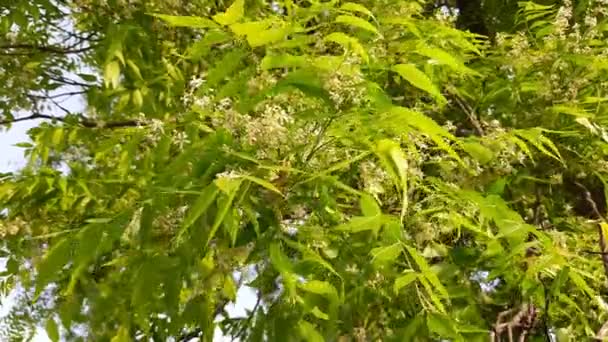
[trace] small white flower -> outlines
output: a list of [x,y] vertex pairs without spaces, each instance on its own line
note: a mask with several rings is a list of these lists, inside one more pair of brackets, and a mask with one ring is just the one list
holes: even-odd
[[164,132],[164,123],[162,120],[156,119],[152,119],[150,122],[150,130],[155,133],[159,134],[163,134]]
[[173,138],[173,143],[179,147],[181,149],[183,149],[184,145],[188,144],[190,142],[189,140],[186,132],[181,131],[181,132],[176,133],[174,137]]

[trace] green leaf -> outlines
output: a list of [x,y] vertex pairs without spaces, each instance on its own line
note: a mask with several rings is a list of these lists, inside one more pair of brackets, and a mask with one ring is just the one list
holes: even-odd
[[360,207],[362,212],[364,216],[377,216],[382,214],[381,210],[376,200],[370,195],[366,193],[363,193],[360,198]]
[[246,55],[246,51],[236,48],[238,49],[233,49],[224,55],[208,72],[206,84],[205,83],[206,88],[212,88],[224,80],[231,75],[238,69]]
[[334,269],[332,265],[324,259],[318,254],[309,248],[301,244],[283,237],[283,242],[288,246],[302,253],[303,257],[302,256],[303,261],[310,261],[316,263],[324,268],[339,278],[342,279],[338,272]]
[[286,54],[268,54],[261,60],[260,67],[264,70],[268,70],[278,68],[304,67],[308,65],[307,57],[303,56],[296,56],[284,53]]
[[593,115],[584,110],[584,109],[577,106],[571,105],[554,105],[551,109],[553,112],[557,113],[561,113],[571,115],[577,117],[581,117],[586,118],[593,117]]
[[539,150],[546,155],[559,161],[563,163],[563,161],[559,152],[559,151],[552,141],[543,135],[541,130],[537,128],[532,129],[518,130],[514,131],[515,134],[524,139],[530,143]]
[[286,36],[291,32],[291,29],[287,27],[281,28],[272,28],[262,31],[257,34],[251,34],[247,36],[247,41],[251,47],[259,47],[279,42],[284,41]]
[[199,197],[190,208],[183,221],[180,229],[176,237],[176,240],[178,243],[182,241],[183,236],[187,231],[202,214],[205,213],[208,208],[214,201],[220,189],[214,184],[209,184],[203,191]]
[[419,274],[414,272],[409,272],[402,276],[398,277],[395,281],[393,288],[394,292],[397,293],[403,288],[413,282],[417,279]]
[[53,318],[50,318],[46,321],[45,328],[48,337],[52,342],[56,342],[59,341],[60,336],[59,334],[59,330],[57,325]]
[[120,70],[120,66],[118,61],[112,61],[105,66],[104,77],[105,86],[108,87],[114,88],[118,87],[119,83]]
[[275,269],[282,273],[292,273],[292,267],[291,263],[288,258],[283,252],[279,243],[272,243],[269,248],[269,255],[271,262]]
[[245,179],[257,184],[263,187],[280,195],[283,196],[282,192],[275,186],[271,183],[262,179],[253,176],[247,175],[241,175],[239,178]]
[[218,210],[213,224],[209,232],[207,239],[206,245],[207,247],[213,238],[214,238],[217,231],[224,220],[226,216],[232,207],[232,204],[236,195],[241,184],[241,179],[231,179],[232,183],[229,188],[229,192],[218,201]]
[[61,240],[51,247],[47,252],[40,263],[37,268],[38,271],[36,283],[36,297],[40,294],[44,287],[59,275],[61,270],[70,260],[72,252],[72,237],[68,237]]
[[283,283],[290,297],[294,298],[296,295],[296,281],[295,276],[293,273],[293,267],[291,262],[287,255],[284,254],[279,243],[272,243],[269,248],[269,255],[270,261],[273,266],[281,275],[283,279]]
[[341,15],[336,18],[335,22],[345,24],[366,30],[379,35],[380,34],[376,27],[367,21],[361,18],[355,16],[347,15]]
[[266,20],[254,21],[241,23],[237,23],[230,25],[230,28],[236,35],[243,36],[255,35],[269,28],[275,21],[267,19]]
[[188,50],[188,55],[190,59],[194,62],[198,61],[208,54],[213,46],[224,43],[230,40],[231,36],[225,32],[220,30],[211,30],[206,33],[203,38],[194,43]]
[[245,5],[245,0],[235,0],[233,4],[223,13],[219,13],[213,16],[213,20],[222,25],[227,26],[235,23],[239,21],[244,17]]
[[396,260],[402,252],[401,243],[398,242],[391,245],[382,247],[373,248],[370,253],[372,256],[372,263],[377,264],[382,264],[396,261]]
[[338,295],[337,291],[333,285],[329,283],[324,281],[314,280],[310,280],[302,283],[298,285],[298,286],[305,291],[316,294],[324,296],[328,298],[333,301],[335,301],[338,299]]
[[412,258],[420,270],[420,272],[434,287],[444,298],[448,298],[449,295],[446,289],[440,281],[436,274],[432,271],[425,259],[421,256],[415,248],[406,245],[405,247]]
[[489,163],[494,157],[494,153],[488,148],[477,142],[473,141],[464,141],[461,145],[464,150],[470,155],[478,161],[482,165]]
[[427,313],[427,326],[430,332],[434,333],[441,337],[450,338],[454,338],[461,339],[455,327],[453,322],[446,316],[434,313]]
[[316,306],[311,310],[311,314],[317,318],[325,320],[329,320],[330,318],[330,316],[322,311]]
[[123,326],[121,326],[114,337],[112,338],[110,342],[130,342],[131,340],[130,336],[129,335],[129,331],[127,327]]
[[378,142],[377,147],[378,155],[387,170],[392,177],[394,183],[397,189],[399,189],[401,193],[402,206],[400,219],[403,221],[407,212],[409,204],[408,191],[408,162],[407,157],[403,152],[398,143],[388,139],[383,139]]
[[327,41],[334,42],[340,45],[347,51],[352,51],[357,54],[362,58],[364,62],[369,63],[369,57],[366,51],[359,41],[355,38],[340,32],[334,32],[325,37],[324,40]]
[[383,221],[381,216],[367,216],[365,217],[353,217],[347,222],[336,227],[335,229],[339,231],[346,231],[351,233],[355,233],[370,230],[375,231],[379,230],[381,225]]
[[589,298],[594,298],[596,294],[586,281],[575,271],[577,270],[569,270],[571,271],[567,273],[570,279],[575,284],[577,288],[589,296]]
[[306,321],[302,320],[298,324],[298,330],[300,335],[304,341],[311,342],[325,342],[325,340],[321,334],[317,331],[314,325]]
[[352,12],[356,12],[368,15],[368,16],[373,17],[373,13],[364,6],[363,5],[351,2],[346,2],[339,8],[342,10]]
[[447,102],[447,101],[436,86],[433,83],[428,76],[417,68],[412,64],[397,64],[392,69],[411,84],[416,87],[430,94],[438,100],[443,103]]
[[168,24],[175,27],[205,28],[214,28],[219,26],[212,21],[206,18],[193,16],[178,16],[159,14],[152,14],[152,16],[156,17],[164,21]]
[[420,132],[428,135],[441,149],[445,151],[462,165],[466,166],[459,156],[450,145],[446,143],[445,139],[453,141],[457,141],[455,137],[445,129],[438,124],[432,119],[423,114],[403,107],[393,106],[384,116],[384,120],[389,120],[393,126],[409,126],[416,129]]
[[427,57],[441,65],[447,65],[455,71],[459,72],[463,74],[467,74],[479,76],[479,73],[465,66],[465,64],[458,58],[439,48],[421,45],[416,49],[416,53]]

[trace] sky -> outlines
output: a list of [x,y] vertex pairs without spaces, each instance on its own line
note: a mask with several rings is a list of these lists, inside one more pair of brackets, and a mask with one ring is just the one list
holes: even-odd
[[[11,127],[8,131],[4,130],[0,132],[0,173],[13,171],[17,170],[25,165],[25,160],[23,154],[23,148],[16,147],[15,144],[22,142],[26,142],[30,141],[27,135],[27,131],[31,128],[37,125],[38,122],[34,121],[26,121],[17,123]],[[6,315],[14,303],[12,294],[5,298],[1,298],[0,311],[0,317]],[[43,328],[39,328],[32,342],[50,342]]]

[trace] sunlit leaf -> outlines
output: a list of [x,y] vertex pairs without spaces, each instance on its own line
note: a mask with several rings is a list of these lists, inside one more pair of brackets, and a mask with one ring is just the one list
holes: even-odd
[[372,263],[379,264],[390,262],[394,262],[398,258],[402,251],[401,243],[395,243],[395,244],[388,246],[383,247],[379,247],[372,249],[370,253],[372,256]]
[[369,57],[365,49],[357,39],[340,32],[334,32],[325,37],[324,40],[327,41],[334,42],[340,45],[347,51],[352,51],[360,56],[365,62],[369,62]]
[[415,87],[425,91],[433,96],[438,100],[442,102],[446,102],[447,101],[436,86],[433,83],[429,77],[423,72],[418,69],[415,65],[411,64],[399,64],[392,67],[392,69],[407,81]]
[[177,16],[161,14],[153,14],[153,16],[158,18],[168,23],[169,25],[179,27],[204,28],[210,28],[217,27],[217,24],[210,20],[206,18],[193,16]]
[[243,18],[245,9],[245,0],[235,0],[229,8],[223,13],[219,13],[213,16],[213,20],[220,24],[225,26],[233,24],[239,21]]
[[411,272],[409,273],[404,274],[406,275],[401,276],[396,279],[394,284],[393,289],[396,293],[400,291],[400,290],[416,280],[418,277],[418,273]]
[[337,17],[335,21],[338,23],[346,24],[352,26],[366,30],[376,34],[380,34],[376,27],[367,21],[361,18],[355,16],[347,15],[341,15]]

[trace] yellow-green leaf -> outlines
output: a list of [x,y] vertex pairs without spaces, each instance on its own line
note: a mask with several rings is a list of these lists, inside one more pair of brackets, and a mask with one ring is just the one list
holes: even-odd
[[219,191],[219,189],[215,184],[211,184],[205,188],[199,197],[193,205],[192,205],[182,223],[180,230],[177,235],[177,241],[179,242],[184,234],[188,229],[208,208],[212,204],[216,197]]
[[554,105],[551,109],[553,112],[566,114],[571,115],[577,117],[581,117],[585,118],[592,117],[593,115],[584,109],[577,106],[569,105]]
[[56,323],[53,318],[50,318],[46,321],[45,328],[47,335],[52,342],[56,342],[59,341],[59,332],[58,327]]
[[412,258],[420,270],[420,272],[435,288],[444,298],[448,298],[449,295],[446,289],[440,281],[436,274],[432,271],[425,259],[421,256],[415,248],[409,246],[405,246],[409,254]]
[[393,288],[394,292],[397,293],[403,288],[413,282],[418,278],[418,273],[413,272],[409,272],[402,276],[398,277],[395,281]]
[[483,165],[491,161],[494,157],[492,150],[475,141],[466,141],[461,144],[462,148],[470,155],[478,161]]
[[463,73],[463,74],[480,75],[479,73],[465,66],[465,64],[458,58],[439,48],[421,45],[416,49],[416,53],[427,57],[441,65],[447,65],[455,71]]
[[68,237],[61,240],[51,247],[47,252],[38,266],[38,272],[36,286],[36,296],[38,296],[45,286],[55,278],[60,272],[63,267],[70,261],[72,249],[72,239]]
[[372,263],[379,264],[393,262],[398,258],[402,251],[401,244],[398,242],[391,245],[382,247],[373,248],[370,253],[372,256]]
[[138,108],[142,107],[143,103],[143,97],[141,92],[139,89],[135,89],[132,93],[131,98],[136,108]]
[[267,54],[262,60],[260,65],[263,70],[268,70],[277,68],[296,67],[303,67],[308,64],[306,56],[296,56],[288,54]]
[[341,15],[336,18],[335,22],[344,24],[352,26],[366,30],[379,35],[380,34],[376,27],[367,21],[361,18],[355,16],[349,15]]
[[380,227],[382,223],[382,216],[371,216],[369,217],[353,217],[347,222],[336,227],[335,229],[341,231],[347,231],[353,233],[355,233],[370,230],[377,231]]
[[339,8],[342,10],[350,12],[356,12],[365,14],[371,17],[373,16],[372,12],[369,10],[364,6],[363,5],[351,2],[346,2]]
[[240,36],[256,35],[263,31],[268,29],[272,25],[274,21],[270,20],[262,20],[258,21],[254,21],[241,23],[235,23],[230,25],[230,29],[236,34]]
[[298,325],[298,330],[300,334],[304,341],[311,342],[325,342],[325,340],[321,334],[317,330],[314,325],[306,321],[301,320]]
[[251,47],[258,47],[278,42],[284,40],[287,35],[290,31],[289,28],[283,27],[285,28],[273,28],[262,31],[257,34],[253,34],[247,35],[247,41]]
[[421,71],[412,64],[397,64],[392,69],[411,84],[416,87],[427,92],[442,102],[446,102],[446,100],[439,90],[425,73]]
[[316,305],[311,311],[311,314],[317,318],[325,320],[329,320],[330,319],[329,315],[320,310]]
[[193,16],[178,16],[159,14],[152,14],[153,16],[158,18],[164,21],[168,24],[175,27],[205,28],[209,28],[218,27],[216,23],[206,18]]
[[120,68],[119,62],[117,61],[112,61],[105,66],[104,76],[104,80],[106,87],[116,88],[119,84]]
[[338,300],[338,295],[337,291],[333,285],[325,281],[314,280],[310,280],[299,284],[299,287],[305,291],[316,294],[324,296],[328,298],[333,301]]
[[267,189],[277,193],[282,196],[282,192],[275,186],[271,183],[262,179],[253,176],[247,175],[243,175],[239,177],[248,180],[257,184]]
[[360,203],[360,207],[362,212],[364,216],[376,216],[381,215],[381,210],[376,200],[370,195],[366,193],[361,194]]
[[335,42],[343,47],[347,51],[352,51],[357,54],[367,63],[369,62],[369,57],[363,46],[361,44],[356,38],[352,37],[340,32],[334,32],[325,37],[325,41]]
[[237,193],[241,183],[241,179],[234,179],[234,184],[229,187],[229,191],[227,195],[218,201],[218,210],[213,224],[209,232],[207,239],[206,245],[208,245],[215,236],[216,233],[232,206],[233,201]]
[[223,13],[219,13],[213,16],[213,20],[220,24],[225,26],[233,24],[239,21],[243,18],[244,14],[245,6],[244,8],[245,2],[244,0],[235,0],[233,4]]

